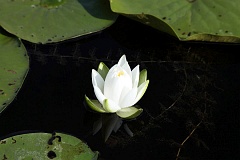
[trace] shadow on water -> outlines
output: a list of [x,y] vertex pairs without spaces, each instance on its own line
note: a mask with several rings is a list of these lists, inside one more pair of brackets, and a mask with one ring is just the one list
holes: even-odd
[[[14,101],[0,116],[1,137],[11,134],[26,131],[62,132],[71,134],[84,140],[92,149],[100,152],[100,158],[105,160],[136,159],[157,159],[195,159],[239,159],[239,100],[240,62],[236,59],[240,46],[232,44],[220,44],[197,42],[181,42],[163,33],[120,16],[115,24],[98,34],[84,38],[55,44],[37,45],[25,42],[30,58],[30,70],[22,88]],[[132,138],[122,129],[111,135],[106,143],[102,141],[100,132],[93,136],[92,131],[93,122],[100,116],[96,113],[89,111],[83,103],[85,94],[93,98],[94,94],[91,82],[91,68],[96,68],[101,60],[110,67],[117,62],[122,54],[126,54],[131,68],[139,64],[141,69],[147,69],[150,83],[147,91],[138,104],[145,110],[136,120],[125,121],[134,134]]]

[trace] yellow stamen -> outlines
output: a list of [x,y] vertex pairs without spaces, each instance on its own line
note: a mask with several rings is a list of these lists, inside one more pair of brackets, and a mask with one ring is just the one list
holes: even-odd
[[124,73],[123,71],[119,71],[117,75],[119,77],[125,74]]

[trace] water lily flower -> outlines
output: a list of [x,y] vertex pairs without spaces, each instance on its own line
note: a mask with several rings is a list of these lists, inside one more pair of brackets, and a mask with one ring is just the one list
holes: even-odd
[[94,90],[97,100],[90,100],[85,94],[85,99],[90,108],[98,112],[103,113],[116,113],[119,117],[124,118],[134,118],[141,114],[142,110],[141,108],[134,106],[143,96],[149,84],[149,80],[147,80],[147,70],[145,69],[140,72],[139,69],[139,65],[137,65],[132,71],[129,65],[125,55],[123,55],[117,63],[113,67],[109,69],[103,62],[100,63],[97,71],[92,68],[92,82]]

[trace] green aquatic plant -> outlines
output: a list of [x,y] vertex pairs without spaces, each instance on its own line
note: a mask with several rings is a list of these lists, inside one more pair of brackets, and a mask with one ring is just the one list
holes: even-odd
[[7,0],[5,1],[0,1],[0,25],[7,31],[17,36],[22,39],[35,43],[48,43],[57,42],[89,34],[100,31],[108,27],[116,21],[117,15],[110,10],[109,3],[105,0],[59,0],[24,0],[26,1],[18,0]]
[[110,3],[112,11],[126,16],[162,31],[177,37],[180,41],[189,41],[194,40],[201,41],[224,42],[229,42],[240,43],[240,32],[239,28],[240,24],[239,18],[240,12],[240,1],[232,0],[234,1],[218,0],[213,1],[203,0],[160,0],[135,0],[131,1],[125,0],[117,1],[119,0],[111,0]]
[[103,30],[112,25],[120,14],[143,23],[164,32],[177,37],[180,41],[190,41],[194,40],[200,41],[227,42],[240,43],[240,33],[238,27],[240,23],[238,20],[240,1],[231,1],[219,0],[215,1],[185,0],[180,1],[176,0],[165,0],[161,1],[155,0],[151,0],[147,1],[143,0],[137,0],[131,1],[123,0],[119,1],[113,0],[109,1],[105,0],[52,0],[24,0],[26,1],[18,0],[8,0],[4,1],[0,1],[0,25],[9,32],[25,40],[35,43],[48,43],[57,42],[97,32]]
[[28,72],[29,66],[29,58],[27,54],[27,52],[24,46],[20,40],[16,37],[8,34],[2,30],[0,28],[0,113],[11,103],[17,94],[21,87]]
[[60,159],[64,160],[68,159],[75,160],[97,160],[98,156],[98,152],[93,152],[84,142],[77,138],[73,136],[65,134],[59,133],[54,133],[52,134],[48,133],[44,133],[38,132],[40,133],[34,133],[22,134],[13,136],[0,140],[0,157],[3,159],[17,159],[21,160],[34,159],[44,160],[53,159]]

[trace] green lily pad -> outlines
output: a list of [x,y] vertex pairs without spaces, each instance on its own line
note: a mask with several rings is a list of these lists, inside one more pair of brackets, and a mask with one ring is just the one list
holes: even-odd
[[166,32],[174,36],[178,37],[179,40],[186,41],[193,40],[202,41],[225,42],[231,42],[240,43],[240,32],[239,28],[240,24],[239,18],[240,12],[240,1],[236,1],[216,0],[213,1],[203,0],[138,0],[128,1],[130,0],[110,0],[111,8],[114,12],[119,13],[134,19],[164,32]]
[[27,52],[24,46],[18,38],[7,35],[0,29],[0,113],[12,102],[21,87],[26,76],[29,68],[29,58],[27,54]]
[[30,160],[34,159],[41,160],[55,159],[60,160],[97,160],[98,156],[98,152],[93,152],[84,142],[77,138],[66,134],[58,133],[54,134],[44,133],[28,133],[30,134],[25,134],[13,136],[0,141],[0,159],[25,160]]
[[36,43],[46,43],[57,42],[76,37],[84,35],[103,30],[115,22],[117,14],[112,12],[109,5],[109,2],[105,0],[23,0],[5,0],[0,2],[0,24],[4,29],[13,34],[25,40]]

